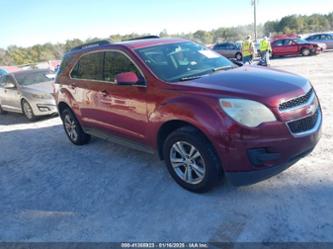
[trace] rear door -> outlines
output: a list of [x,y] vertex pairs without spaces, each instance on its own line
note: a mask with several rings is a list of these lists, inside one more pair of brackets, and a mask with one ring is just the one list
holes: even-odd
[[145,133],[145,128],[147,120],[146,111],[146,85],[137,85],[119,86],[115,81],[115,76],[120,73],[132,71],[138,74],[139,77],[143,78],[139,70],[124,52],[116,50],[105,51],[92,53],[82,56],[72,72],[71,77],[78,81],[75,85],[75,94],[80,111],[83,125],[90,129],[97,129],[104,132],[108,132],[132,139],[143,140]]

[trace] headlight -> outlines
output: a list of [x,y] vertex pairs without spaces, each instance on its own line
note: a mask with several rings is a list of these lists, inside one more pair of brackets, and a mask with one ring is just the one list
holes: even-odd
[[50,99],[53,97],[49,94],[33,94],[31,95],[33,98],[42,99]]
[[265,122],[269,122],[276,121],[274,114],[264,105],[258,102],[250,100],[240,99],[234,99],[226,98],[224,99],[220,99],[220,104],[223,110],[233,119],[239,123],[249,127],[256,127]]

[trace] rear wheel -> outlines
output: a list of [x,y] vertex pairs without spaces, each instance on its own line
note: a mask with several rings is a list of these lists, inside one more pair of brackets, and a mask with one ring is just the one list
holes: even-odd
[[236,53],[235,57],[238,61],[242,61],[242,54],[240,53]]
[[89,143],[90,139],[90,135],[85,133],[79,123],[74,114],[69,108],[65,108],[62,112],[61,115],[65,132],[71,142],[76,145],[83,145]]
[[309,56],[311,53],[310,49],[306,48],[304,48],[301,50],[301,54],[304,56]]
[[188,126],[176,130],[169,135],[164,144],[163,153],[169,173],[178,184],[189,191],[198,192],[204,192],[209,190],[215,186],[221,175],[221,169],[218,157],[217,156],[213,147],[204,135],[203,135],[195,128]]
[[29,121],[33,121],[36,120],[36,116],[34,115],[31,105],[28,103],[29,102],[23,99],[22,102],[22,111],[25,116]]

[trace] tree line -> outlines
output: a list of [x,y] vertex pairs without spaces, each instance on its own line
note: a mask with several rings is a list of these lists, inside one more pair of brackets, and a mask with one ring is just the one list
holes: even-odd
[[[56,44],[48,43],[25,48],[12,45],[5,49],[0,49],[0,65],[17,65],[28,64],[51,60],[57,59],[61,59],[64,53],[74,47],[89,42],[100,40],[99,38],[94,38],[83,41],[79,39],[68,40],[64,43],[58,43]],[[325,15],[319,14],[307,15],[294,15],[286,16],[276,21],[267,21],[265,24],[257,26],[258,37],[265,35],[300,33],[308,33],[333,30],[333,12]],[[180,37],[197,41],[206,44],[210,44],[226,40],[235,41],[244,39],[246,35],[253,33],[253,25],[250,24],[241,26],[225,28],[223,27],[209,31],[201,30],[191,33],[168,34],[167,30],[163,30],[159,35],[162,37]],[[120,41],[129,39],[148,34],[141,34],[131,33],[133,34],[123,35],[116,34],[109,37],[112,41]]]

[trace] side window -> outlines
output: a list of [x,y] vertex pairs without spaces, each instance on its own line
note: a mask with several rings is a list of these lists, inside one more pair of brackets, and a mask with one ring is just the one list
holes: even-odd
[[290,46],[295,44],[295,42],[293,40],[287,39],[285,40],[284,41],[284,46]]
[[277,41],[276,41],[273,43],[275,47],[276,46],[283,46],[283,40],[279,40]]
[[317,35],[312,35],[314,36],[310,36],[308,40],[314,41],[312,40],[318,40],[320,37]]
[[141,81],[143,81],[143,78],[140,72],[137,68],[128,57],[123,54],[119,52],[106,52],[105,54],[104,69],[104,80],[107,81],[111,82],[115,82],[115,78],[117,74],[127,72],[132,72],[136,73],[140,80]]
[[16,85],[16,83],[13,77],[9,75],[5,75],[1,77],[0,75],[0,87],[3,87],[5,84],[10,83],[14,83],[12,84]]
[[8,75],[7,75],[2,78],[4,78],[3,81],[4,84],[11,83],[15,84],[15,81],[12,76]]
[[103,80],[103,67],[104,53],[102,52],[96,52],[98,53],[93,53],[85,55],[82,56],[79,61],[74,68],[71,74],[71,77],[77,79],[98,80]]

